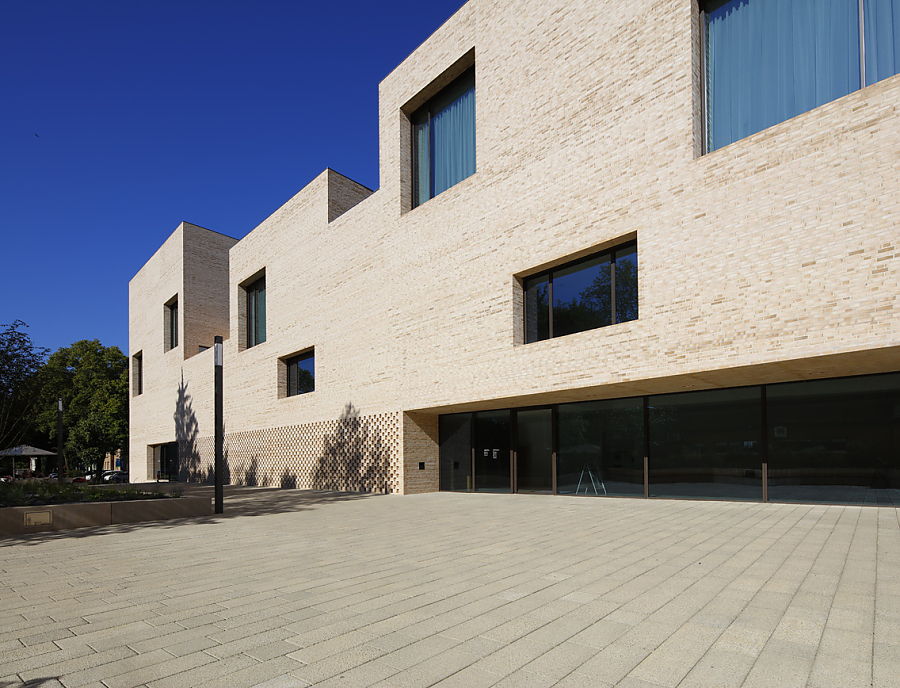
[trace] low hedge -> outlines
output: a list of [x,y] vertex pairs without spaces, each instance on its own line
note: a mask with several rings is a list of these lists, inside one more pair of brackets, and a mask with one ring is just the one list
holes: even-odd
[[9,483],[0,483],[0,508],[24,506],[40,506],[56,504],[162,499],[181,496],[177,494],[170,495],[158,491],[146,492],[133,487],[109,488],[86,484],[58,483],[54,481],[18,481]]

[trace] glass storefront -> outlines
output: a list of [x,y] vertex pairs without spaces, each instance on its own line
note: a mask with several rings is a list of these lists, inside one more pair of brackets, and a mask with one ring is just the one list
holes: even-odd
[[600,496],[605,495],[764,501],[784,501],[900,505],[900,373],[885,374],[532,407],[445,415],[440,418],[440,473],[442,490],[508,492],[540,492]]

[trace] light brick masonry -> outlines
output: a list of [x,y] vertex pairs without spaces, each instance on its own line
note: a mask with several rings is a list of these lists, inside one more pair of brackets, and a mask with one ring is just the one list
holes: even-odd
[[[889,78],[706,155],[701,154],[699,14],[691,0],[648,0],[630,4],[555,0],[470,1],[380,83],[380,189],[373,192],[327,169],[239,242],[187,223],[180,226],[130,283],[130,354],[142,354],[143,392],[131,404],[131,479],[146,479],[150,446],[179,441],[184,478],[205,479],[212,461],[213,351],[199,351],[221,333],[225,343],[225,419],[230,479],[235,483],[406,492],[438,489],[437,420],[439,413],[628,396],[900,370],[900,180],[900,75]],[[630,322],[524,345],[522,277],[598,247],[636,237],[639,255],[639,319]],[[411,210],[410,112],[474,61],[476,73],[477,172],[438,196]],[[246,349],[242,285],[265,271],[267,341]],[[289,397],[279,394],[279,360],[312,348],[315,352],[315,392]],[[177,348],[164,352],[164,305],[175,296],[179,299],[180,340]]]

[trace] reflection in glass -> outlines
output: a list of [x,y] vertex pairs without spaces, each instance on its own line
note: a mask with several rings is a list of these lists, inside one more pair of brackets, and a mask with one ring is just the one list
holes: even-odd
[[609,255],[603,255],[553,272],[553,336],[556,337],[605,326],[611,324],[611,279]]
[[900,505],[900,373],[852,378],[808,381],[767,386],[767,407],[769,454],[769,499],[773,501],[814,501]]
[[549,276],[543,276],[524,280],[525,300],[525,319],[526,343],[544,340],[549,338]]
[[557,486],[559,494],[617,495],[643,495],[643,415],[641,398],[633,398],[565,404],[560,405],[558,413],[558,439]]
[[637,263],[637,249],[635,245],[625,249],[617,250],[615,256],[615,299],[616,317],[615,322],[620,323],[638,319],[638,286]]
[[475,467],[474,486],[476,491],[503,492],[510,492],[511,483],[510,468],[510,410],[479,412],[475,414],[474,442],[475,458]]
[[548,409],[517,411],[516,418],[517,435],[516,458],[516,489],[520,492],[552,491],[552,411]]
[[440,464],[440,490],[451,491],[469,490],[472,488],[471,435],[472,413],[467,413],[440,416],[439,422]]
[[650,439],[649,478],[650,496],[762,500],[761,387],[748,387],[735,389],[702,391],[649,397],[649,435]]

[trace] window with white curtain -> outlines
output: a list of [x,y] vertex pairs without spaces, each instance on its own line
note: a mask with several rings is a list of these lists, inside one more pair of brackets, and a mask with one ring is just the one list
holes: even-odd
[[476,169],[475,150],[475,71],[473,66],[445,88],[411,116],[412,125],[413,207],[418,206],[473,174]]
[[705,99],[706,151],[712,151],[900,72],[900,0],[728,0],[704,3],[702,17],[705,41]]

